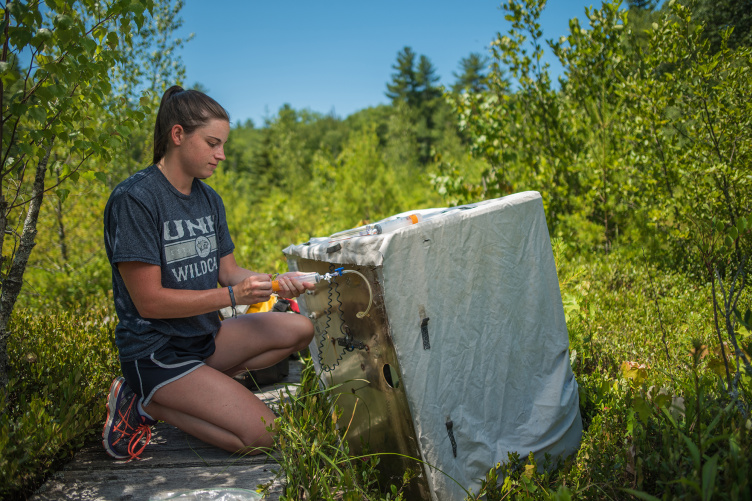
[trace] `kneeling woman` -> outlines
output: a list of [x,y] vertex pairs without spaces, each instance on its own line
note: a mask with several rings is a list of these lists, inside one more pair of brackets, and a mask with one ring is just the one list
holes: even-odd
[[[115,336],[123,374],[112,382],[107,404],[108,414],[103,433],[103,445],[110,455],[119,459],[136,458],[147,444],[151,426],[160,419],[204,441],[231,452],[259,453],[273,445],[273,436],[267,429],[275,420],[272,411],[251,392],[232,377],[245,371],[268,367],[307,346],[313,337],[313,326],[305,316],[273,312],[241,316],[220,322],[217,310],[237,304],[253,304],[269,300],[272,293],[271,275],[239,267],[233,254],[234,246],[228,231],[223,202],[219,195],[201,180],[210,177],[225,156],[223,148],[230,131],[229,115],[217,102],[203,93],[174,86],[162,97],[154,132],[154,164],[126,179],[112,192],[104,213],[104,235],[106,251],[112,267],[114,301],[119,320]],[[297,272],[279,276],[279,297],[297,297],[313,284],[296,281]]]

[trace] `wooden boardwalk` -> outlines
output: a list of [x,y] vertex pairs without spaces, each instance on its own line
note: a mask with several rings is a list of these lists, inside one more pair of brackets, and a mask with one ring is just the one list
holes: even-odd
[[[140,458],[131,462],[113,460],[105,452],[100,443],[89,446],[78,452],[72,460],[50,478],[32,497],[32,501],[94,501],[141,500],[148,501],[165,500],[179,493],[204,489],[243,489],[255,492],[257,485],[275,481],[277,465],[273,457],[265,455],[239,457],[204,443],[165,423],[160,423],[152,428],[152,439]],[[270,405],[278,402],[280,388],[285,384],[298,383],[300,379],[301,362],[290,360],[290,374],[279,384],[264,387],[255,393]],[[263,499],[278,500],[283,488],[282,482],[276,480],[270,493]]]

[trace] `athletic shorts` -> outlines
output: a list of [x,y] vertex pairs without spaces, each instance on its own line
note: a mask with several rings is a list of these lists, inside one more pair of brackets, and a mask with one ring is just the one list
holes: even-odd
[[215,352],[214,336],[208,335],[206,336],[185,338],[181,337],[172,337],[170,341],[147,357],[127,362],[121,362],[121,367],[125,380],[134,392],[139,395],[142,407],[149,404],[156,390],[190,373],[205,364],[205,360]]

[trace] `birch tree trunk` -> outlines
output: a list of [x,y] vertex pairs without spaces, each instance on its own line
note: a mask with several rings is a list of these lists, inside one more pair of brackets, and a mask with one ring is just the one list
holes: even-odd
[[[37,227],[38,218],[44,195],[46,170],[54,140],[54,136],[47,144],[45,156],[38,163],[32,188],[32,194],[18,247],[13,257],[9,272],[2,284],[2,292],[0,296],[0,391],[8,385],[8,368],[9,360],[7,348],[7,339],[9,334],[7,327],[15,304],[23,284],[23,276],[32,250],[36,243]],[[4,211],[0,215],[0,227],[5,227],[8,213]]]

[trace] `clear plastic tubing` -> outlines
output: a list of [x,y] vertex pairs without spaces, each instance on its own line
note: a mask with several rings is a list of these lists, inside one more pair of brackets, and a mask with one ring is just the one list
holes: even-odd
[[377,235],[394,231],[401,228],[420,222],[422,219],[418,213],[406,216],[400,217],[373,224],[371,224],[333,234],[330,237],[330,241],[334,241],[347,239],[360,236]]

